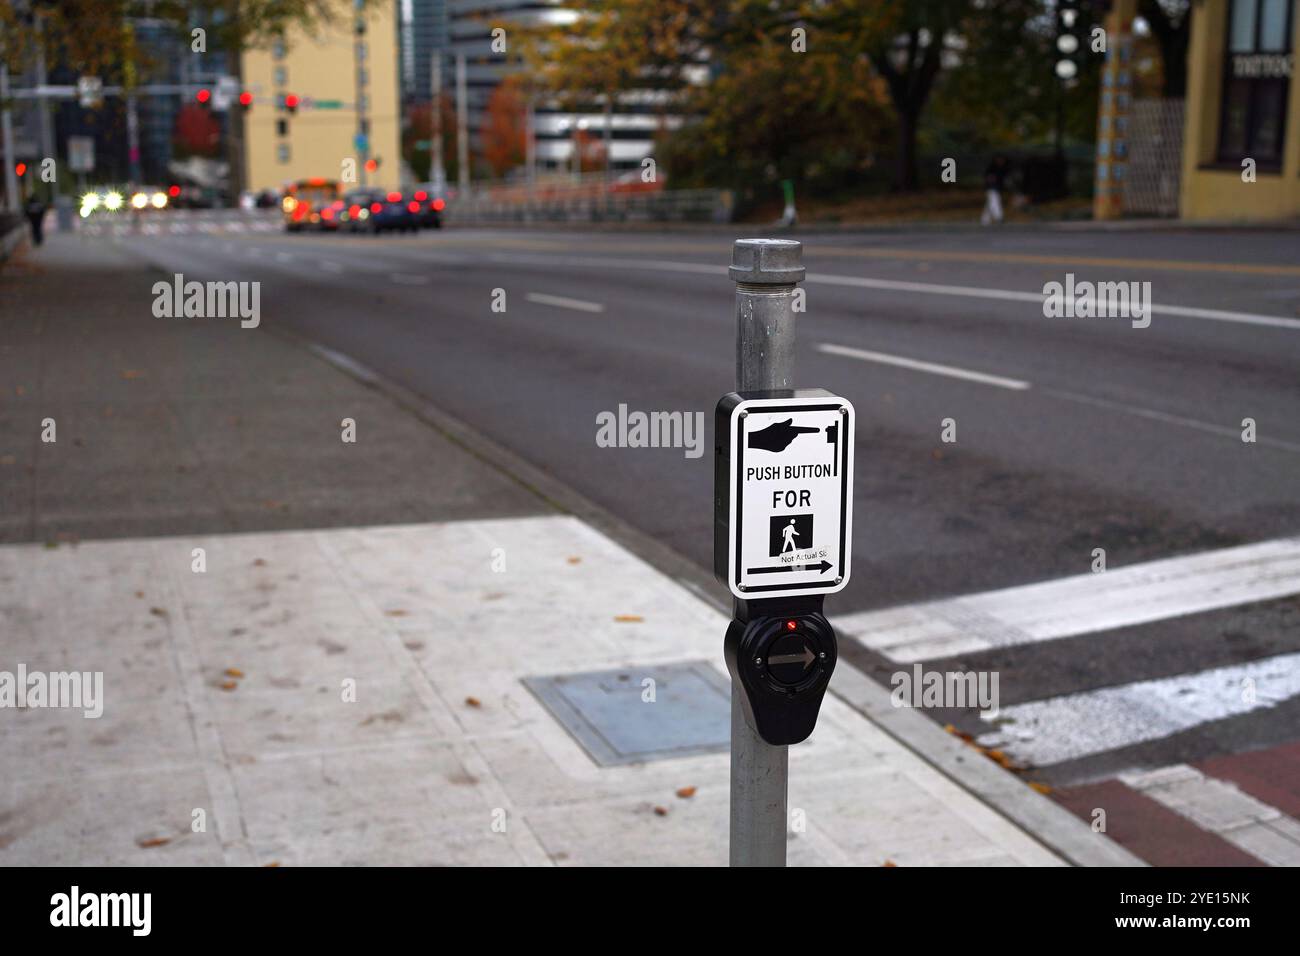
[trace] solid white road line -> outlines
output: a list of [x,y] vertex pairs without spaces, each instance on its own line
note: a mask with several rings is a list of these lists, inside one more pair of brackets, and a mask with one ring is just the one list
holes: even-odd
[[896,661],[907,663],[1003,647],[1034,643],[1300,594],[1300,536],[1115,568],[1104,571],[916,605],[856,613],[836,619],[836,628]]
[[[1241,442],[1241,428],[1214,424],[1128,404],[1063,390],[1048,388],[1047,393],[1064,399],[1159,422],[1188,428],[1229,438],[1237,442]],[[1271,447],[1300,452],[1300,443],[1290,442],[1265,435],[1256,435],[1256,443]]]
[[335,274],[341,273],[344,271],[342,266],[337,263],[327,260],[321,260],[319,263],[319,268],[323,271]]
[[1300,822],[1241,790],[1230,782],[1207,776],[1189,765],[1181,764],[1155,770],[1123,774],[1119,777],[1125,784],[1162,804],[1192,822],[1201,829],[1214,833],[1249,854],[1273,866],[1300,866]]
[[975,738],[980,745],[1001,750],[1017,761],[1041,767],[1164,738],[1199,725],[1271,707],[1300,694],[1300,652],[1250,662],[1002,707],[995,716],[1002,726]]
[[1013,390],[1025,390],[1031,388],[1031,382],[1008,378],[945,365],[829,343],[820,343],[816,347],[820,352],[950,377]]
[[290,254],[282,251],[276,253],[275,257],[276,261],[283,262],[291,262],[294,257]]
[[604,304],[565,297],[530,292],[525,295],[525,299],[535,303],[593,313],[602,313],[605,309]]
[[[1045,297],[1041,292],[1026,292],[1011,290],[875,279],[827,274],[808,273],[805,281],[874,289],[1013,301],[1031,301],[1041,304]],[[1207,309],[1152,303],[1150,307],[1153,313],[1185,317],[1300,330],[1300,320],[1282,317],[1231,311]],[[1096,298],[1089,298],[1096,310]]]

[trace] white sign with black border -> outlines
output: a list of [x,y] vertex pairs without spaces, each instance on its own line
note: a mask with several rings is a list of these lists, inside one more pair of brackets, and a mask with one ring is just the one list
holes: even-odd
[[[733,596],[747,600],[833,593],[842,590],[849,580],[851,559],[852,496],[854,412],[849,401],[819,389],[789,391],[759,398],[733,393],[720,403],[717,427],[727,427],[726,582]],[[722,558],[722,540],[717,541],[717,559]],[[721,560],[714,561],[721,576]]]

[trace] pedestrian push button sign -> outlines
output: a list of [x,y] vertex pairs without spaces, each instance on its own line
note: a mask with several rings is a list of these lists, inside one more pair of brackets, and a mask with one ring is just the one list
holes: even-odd
[[847,585],[850,570],[853,442],[854,415],[850,402],[820,390],[788,391],[757,399],[749,393],[729,395],[719,406],[718,426],[728,428],[726,580],[732,593],[740,598],[755,599],[833,593]]

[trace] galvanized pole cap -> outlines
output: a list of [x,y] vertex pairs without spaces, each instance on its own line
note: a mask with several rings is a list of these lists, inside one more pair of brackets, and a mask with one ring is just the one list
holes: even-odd
[[752,284],[790,284],[804,281],[806,271],[802,264],[801,255],[802,246],[799,241],[779,239],[740,239],[735,241],[733,248],[733,261],[728,273],[734,282]]

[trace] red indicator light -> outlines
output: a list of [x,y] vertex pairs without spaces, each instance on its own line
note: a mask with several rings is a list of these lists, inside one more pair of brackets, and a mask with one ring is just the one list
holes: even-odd
[[28,166],[24,163],[18,162],[15,167],[16,176],[20,177],[24,176]]
[[443,210],[445,206],[445,202],[440,198],[433,202],[432,206],[435,211],[439,211]]
[[414,213],[418,213],[420,209],[419,202],[411,201],[408,205],[409,212]]
[[427,200],[427,192],[421,190],[416,192],[414,198],[418,201],[422,202]]
[[378,161],[374,159],[369,159],[365,162],[364,167],[367,172],[375,172],[378,168]]
[[246,107],[251,106],[253,99],[253,95],[249,92],[245,91],[240,94],[239,99],[240,105]]
[[211,92],[205,88],[199,90],[197,93],[197,99],[200,104],[204,104],[208,103],[211,97]]
[[284,103],[285,107],[292,110],[297,108],[299,104],[299,98],[293,94],[286,94],[284,98]]
[[797,622],[794,620],[787,620],[785,626],[788,631],[795,631],[797,628]]
[[179,185],[173,185],[168,188],[168,193],[171,198],[175,198],[179,196],[181,191]]
[[401,193],[393,191],[387,194],[387,201],[391,203],[400,203],[402,199]]
[[321,213],[321,217],[326,220],[331,220],[334,216],[335,212],[333,208],[328,207],[323,209]]
[[358,204],[354,204],[349,207],[349,216],[352,218],[356,218],[359,214],[361,208]]
[[383,207],[381,203],[376,202],[371,204],[370,209],[371,212],[376,214],[381,212]]

